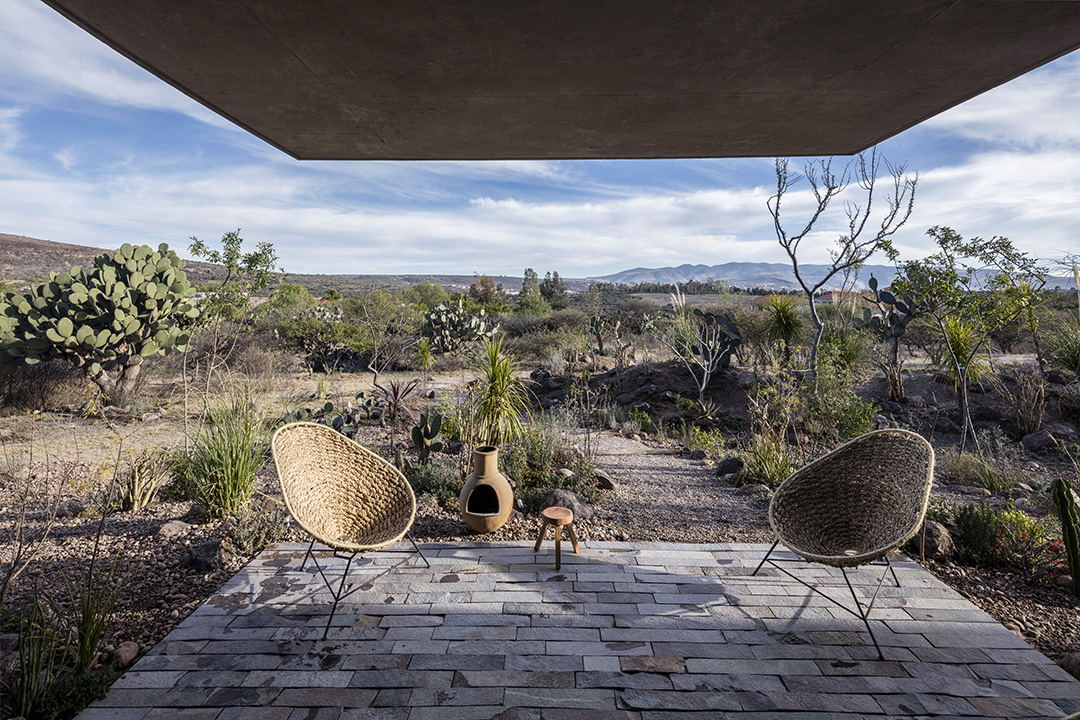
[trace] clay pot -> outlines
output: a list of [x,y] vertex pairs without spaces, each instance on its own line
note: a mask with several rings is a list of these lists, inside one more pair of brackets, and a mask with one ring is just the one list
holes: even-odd
[[459,496],[459,507],[464,520],[474,530],[479,533],[488,533],[496,530],[506,523],[513,508],[513,492],[506,477],[498,472],[497,462],[498,456],[497,448],[493,446],[480,446],[473,451],[473,472],[465,484]]

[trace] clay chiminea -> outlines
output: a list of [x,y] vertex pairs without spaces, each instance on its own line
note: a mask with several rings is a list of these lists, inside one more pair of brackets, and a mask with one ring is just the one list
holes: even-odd
[[478,533],[488,533],[496,530],[507,522],[513,506],[513,491],[506,477],[498,472],[497,462],[498,456],[497,448],[493,446],[480,446],[473,451],[473,472],[465,484],[459,496],[459,508],[466,523]]

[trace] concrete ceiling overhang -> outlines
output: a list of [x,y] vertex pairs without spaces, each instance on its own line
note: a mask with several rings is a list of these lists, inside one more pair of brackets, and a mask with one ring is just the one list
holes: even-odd
[[1042,0],[754,0],[651,2],[630,0],[518,1],[467,0],[371,2],[344,0],[45,0],[49,5],[126,56],[211,109],[297,159],[477,159],[660,158],[851,154],[869,147],[917,123],[1080,47],[1080,1]]

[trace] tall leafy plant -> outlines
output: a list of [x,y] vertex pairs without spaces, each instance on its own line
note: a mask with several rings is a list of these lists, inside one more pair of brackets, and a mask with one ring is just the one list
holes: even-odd
[[476,395],[477,439],[483,444],[497,446],[520,435],[524,429],[523,419],[527,413],[529,405],[529,392],[517,376],[520,369],[518,362],[508,353],[504,351],[501,338],[485,339],[474,357],[474,366],[480,376]]
[[253,392],[247,388],[229,394],[228,398],[210,409],[195,442],[188,471],[195,479],[197,501],[210,518],[223,518],[240,513],[254,492],[256,475],[265,462],[265,421]]

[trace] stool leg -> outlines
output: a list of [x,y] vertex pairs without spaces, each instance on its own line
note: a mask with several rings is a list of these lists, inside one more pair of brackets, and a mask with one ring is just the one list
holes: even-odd
[[554,530],[555,536],[555,554],[556,560],[554,569],[559,570],[561,566],[561,547],[560,543],[562,532],[561,526],[555,526]]
[[567,525],[568,533],[575,553],[580,553],[580,549],[578,541],[572,524]]
[[543,522],[538,536],[536,542],[534,546],[534,552],[539,551],[546,533],[548,525],[546,522]]

